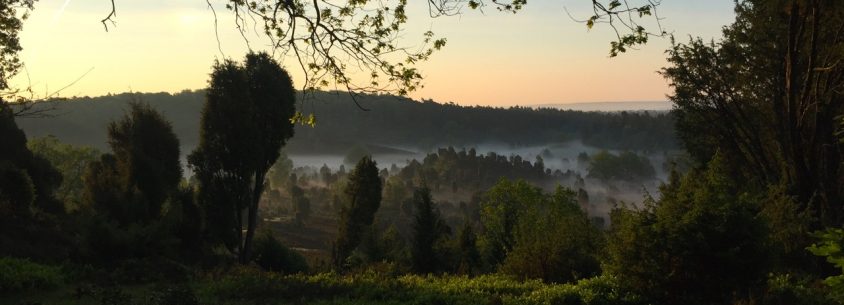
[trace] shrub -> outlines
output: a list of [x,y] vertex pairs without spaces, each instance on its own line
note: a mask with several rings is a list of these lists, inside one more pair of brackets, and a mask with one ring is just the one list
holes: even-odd
[[183,285],[177,285],[173,286],[169,286],[161,287],[152,293],[149,298],[147,304],[150,305],[199,305],[199,302],[194,292],[189,286]]
[[18,292],[33,289],[44,289],[56,287],[63,281],[63,275],[60,267],[49,266],[38,264],[25,259],[20,259],[5,257],[0,259],[0,292]]
[[271,231],[263,231],[256,239],[254,251],[254,261],[265,270],[270,271],[288,273],[294,273],[307,272],[308,266],[303,256],[296,252],[286,247],[273,236]]

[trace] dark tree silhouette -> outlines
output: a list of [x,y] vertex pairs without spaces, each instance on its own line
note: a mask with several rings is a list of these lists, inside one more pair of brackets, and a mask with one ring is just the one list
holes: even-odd
[[441,253],[437,253],[437,243],[443,238],[450,234],[450,230],[432,201],[430,188],[424,187],[414,191],[413,201],[415,206],[415,215],[413,225],[413,235],[411,253],[413,266],[413,270],[418,273],[423,274],[441,271],[444,264]]
[[[279,150],[293,134],[292,118],[295,111],[295,96],[291,80],[286,71],[266,53],[248,53],[243,66],[230,60],[215,63],[209,84],[206,102],[202,112],[199,147],[188,157],[199,181],[200,199],[208,211],[209,221],[220,227],[211,229],[216,237],[238,254],[241,264],[249,261],[251,246],[257,224],[258,204],[265,185],[266,174],[279,156]],[[247,211],[246,237],[242,237],[242,212]]]
[[844,4],[840,1],[774,1],[754,0],[738,2],[736,22],[724,29],[724,39],[716,44],[694,39],[685,44],[676,44],[669,52],[670,66],[662,71],[676,90],[670,99],[676,104],[677,130],[687,149],[699,164],[706,164],[718,150],[728,157],[745,177],[738,182],[767,185],[785,185],[788,195],[796,197],[800,210],[810,210],[817,218],[814,228],[826,225],[838,226],[844,222],[843,190],[844,174],[841,164],[844,159],[844,150],[835,133],[839,123],[837,117],[843,114],[841,87],[844,83],[844,72],[841,33]]
[[109,143],[112,152],[89,164],[85,174],[85,187],[84,196],[87,202],[100,212],[124,225],[135,223],[147,224],[160,218],[162,207],[165,201],[176,193],[182,178],[182,170],[180,162],[179,142],[169,122],[147,104],[131,103],[129,112],[120,120],[111,123],[108,128]]
[[346,201],[341,209],[340,215],[339,234],[334,246],[334,262],[336,267],[342,270],[346,260],[360,243],[363,236],[374,221],[374,216],[380,206],[382,194],[382,183],[376,163],[367,155],[360,160],[349,175],[348,182],[344,191]]
[[456,270],[458,274],[465,274],[472,275],[479,271],[481,264],[481,258],[477,246],[477,236],[474,232],[471,222],[467,220],[458,235],[459,261]]
[[[53,197],[54,193],[60,184],[62,179],[61,174],[44,158],[33,154],[26,146],[27,141],[25,133],[16,125],[14,112],[11,107],[0,100],[0,141],[2,145],[0,152],[0,164],[4,169],[5,174],[9,178],[20,183],[31,184],[34,189],[12,187],[11,184],[5,185],[0,185],[0,197],[17,198],[29,197],[24,194],[32,190],[32,200],[14,200],[21,204],[32,205],[44,211],[52,213],[64,213],[63,205]],[[29,207],[19,211],[28,213]]]

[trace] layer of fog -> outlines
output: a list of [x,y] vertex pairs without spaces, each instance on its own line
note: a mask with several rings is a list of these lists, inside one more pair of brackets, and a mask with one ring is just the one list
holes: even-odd
[[[475,149],[477,155],[495,154],[508,157],[517,155],[533,164],[538,156],[542,158],[545,167],[553,171],[570,172],[569,178],[562,178],[546,182],[539,186],[548,191],[552,191],[558,185],[570,188],[576,191],[582,187],[587,193],[589,198],[588,205],[584,207],[590,216],[605,218],[614,207],[620,205],[640,205],[646,196],[659,197],[659,185],[667,179],[669,167],[667,163],[670,152],[651,153],[638,151],[636,153],[649,159],[656,172],[656,178],[636,181],[624,181],[616,180],[607,182],[588,177],[588,164],[578,161],[578,154],[585,153],[591,156],[604,150],[614,154],[622,153],[620,150],[609,150],[586,145],[579,141],[572,141],[564,143],[538,146],[519,147],[510,145],[483,143],[469,147],[454,147],[456,151]],[[345,155],[289,155],[294,167],[316,170],[324,165],[336,172],[343,164],[348,172],[354,164],[344,164]],[[394,165],[401,168],[407,165],[411,160],[415,159],[421,162],[428,153],[436,153],[436,151],[418,151],[408,147],[395,147],[413,153],[405,154],[373,154],[372,156],[380,168],[389,170]],[[462,200],[465,198],[440,198],[440,200]],[[579,184],[577,177],[584,178]]]

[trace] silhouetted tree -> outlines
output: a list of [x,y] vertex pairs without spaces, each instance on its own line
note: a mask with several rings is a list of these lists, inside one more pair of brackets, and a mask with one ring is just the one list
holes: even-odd
[[472,275],[478,272],[481,265],[481,258],[477,246],[477,236],[474,231],[470,222],[466,221],[463,228],[460,231],[458,235],[458,241],[459,261],[456,270],[458,274]]
[[426,187],[414,191],[413,201],[415,208],[415,212],[414,221],[412,225],[413,231],[412,246],[411,250],[413,270],[418,273],[423,274],[442,271],[444,268],[443,254],[438,252],[438,244],[451,233],[450,229],[441,216],[439,210],[435,207],[431,197],[431,191]]
[[137,189],[147,205],[145,215],[135,215],[144,220],[154,219],[160,216],[161,208],[166,198],[175,192],[182,177],[182,170],[180,159],[179,141],[173,131],[170,123],[162,115],[147,104],[132,103],[128,114],[119,121],[113,122],[108,127],[108,142],[117,163],[117,169],[125,184],[124,190]]
[[840,63],[844,58],[841,49],[841,20],[844,16],[844,4],[840,1],[779,1],[751,0],[738,2],[736,6],[736,21],[723,29],[724,39],[716,43],[693,39],[684,44],[675,44],[669,52],[670,65],[662,72],[674,88],[671,98],[676,108],[678,135],[699,167],[707,163],[718,150],[738,169],[742,178],[735,180],[751,187],[784,185],[787,194],[796,198],[799,210],[808,210],[815,215],[814,229],[829,225],[837,226],[844,222],[844,171],[841,164],[844,159],[844,149],[835,134],[839,116],[843,114],[841,87],[844,83],[844,67]]
[[[209,221],[220,228],[213,229],[213,234],[239,256],[240,263],[248,263],[251,247],[257,224],[258,204],[265,185],[266,173],[279,156],[279,150],[294,133],[291,121],[295,111],[295,95],[289,75],[267,53],[248,53],[243,66],[230,60],[215,63],[209,84],[206,101],[202,114],[199,147],[189,156],[189,161],[195,172],[199,182],[200,200],[209,212]],[[242,236],[244,209],[247,213],[246,236]]]
[[[26,135],[16,124],[13,109],[0,99],[0,138],[2,142],[2,149],[0,149],[0,163],[5,168],[5,172],[10,181],[17,181],[16,185],[32,184],[32,189],[24,187],[18,189],[9,185],[0,185],[0,193],[4,193],[7,198],[20,198],[21,200],[14,200],[19,204],[25,204],[30,207],[34,207],[46,212],[57,214],[64,213],[63,204],[54,198],[54,193],[62,181],[62,176],[46,159],[34,154],[28,149]],[[32,201],[21,199],[29,196],[24,194],[33,191]],[[29,213],[29,207],[18,211]],[[16,194],[19,190],[22,194]]]
[[382,194],[382,182],[379,176],[377,164],[367,155],[361,159],[349,175],[348,182],[344,190],[345,202],[341,209],[340,214],[339,234],[334,246],[334,262],[336,267],[342,270],[346,259],[359,244],[363,235],[372,224],[374,220],[374,215],[380,206]]
[[113,153],[102,156],[99,160],[90,163],[85,175],[85,199],[100,212],[104,213],[125,225],[131,223],[147,223],[160,219],[162,207],[166,199],[176,192],[182,177],[182,170],[180,162],[179,142],[172,130],[171,124],[147,104],[131,103],[129,112],[120,120],[111,123],[108,128],[109,144]]

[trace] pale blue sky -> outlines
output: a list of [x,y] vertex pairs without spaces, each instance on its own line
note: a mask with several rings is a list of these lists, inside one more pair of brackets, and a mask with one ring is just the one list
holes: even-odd
[[[585,26],[570,19],[564,8],[579,18],[588,18],[591,0],[557,0],[531,1],[516,16],[490,9],[484,12],[468,11],[459,16],[430,19],[425,1],[412,0],[408,9],[409,21],[403,45],[413,46],[421,42],[420,34],[429,29],[448,40],[446,47],[421,66],[425,87],[410,95],[415,98],[432,98],[438,101],[470,105],[526,105],[570,102],[648,100],[663,100],[669,91],[667,82],[655,72],[666,64],[664,50],[669,47],[668,39],[654,39],[647,46],[615,58],[608,58],[609,43],[614,36],[608,27],[600,25],[589,32]],[[23,55],[28,71],[14,80],[18,88],[30,83],[39,95],[53,92],[88,72],[83,78],[59,94],[63,96],[107,94],[131,90],[144,92],[177,91],[205,87],[213,60],[221,57],[215,36],[213,16],[204,0],[117,0],[117,25],[105,33],[99,20],[109,13],[110,5],[107,0],[40,0],[22,32]],[[734,19],[732,0],[663,0],[659,10],[663,26],[682,41],[690,35],[708,39],[720,37],[720,28]],[[236,31],[230,14],[223,8],[224,0],[212,0],[220,19],[220,42],[225,56],[240,58],[246,51],[246,44]],[[301,75],[292,61],[282,59],[298,83]],[[252,37],[252,46],[261,45],[258,37]]]

